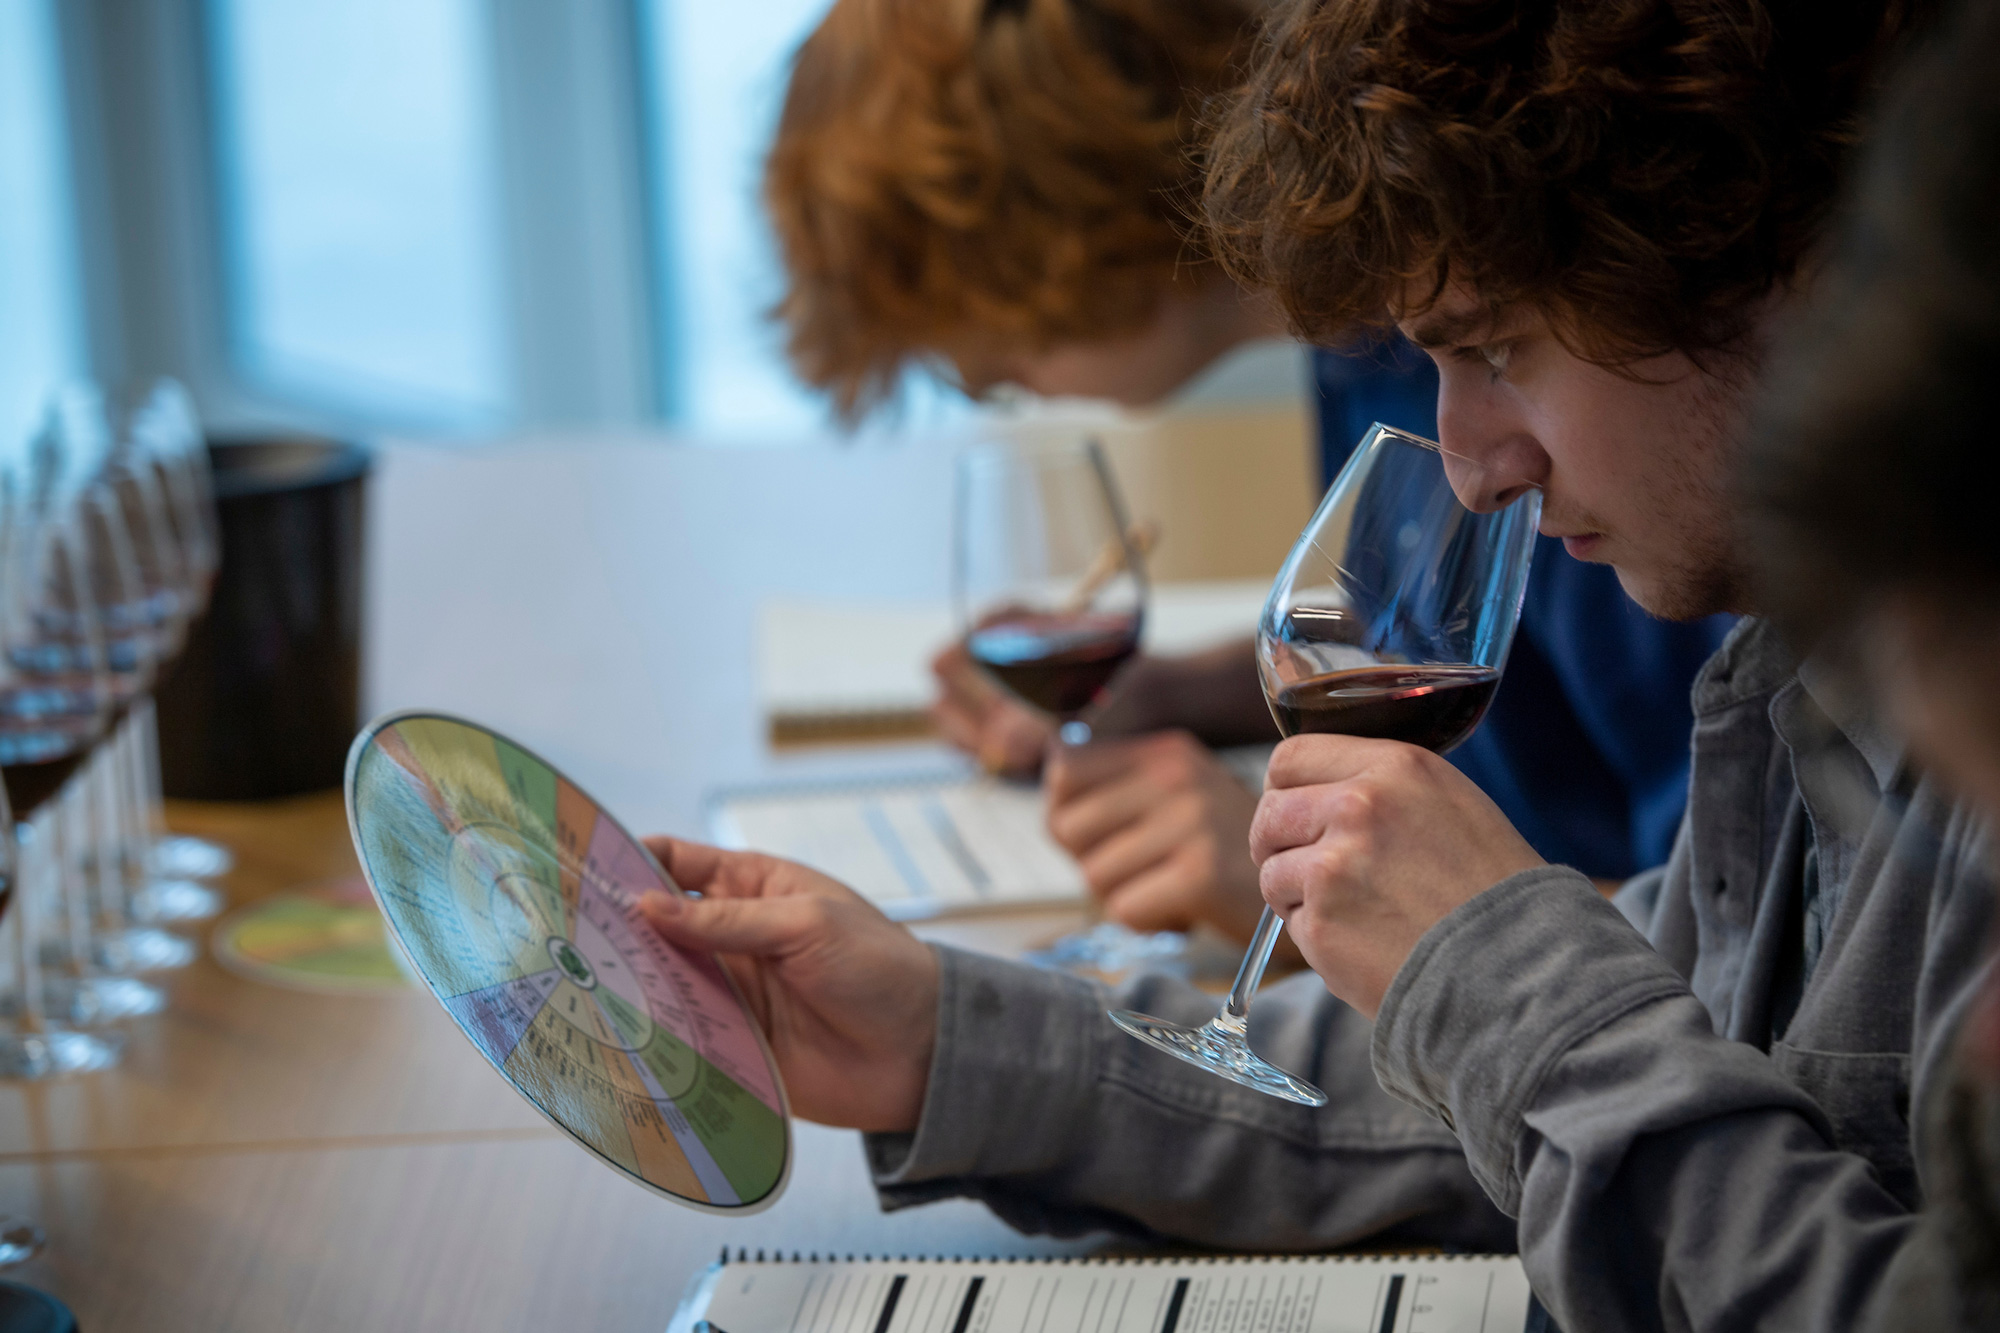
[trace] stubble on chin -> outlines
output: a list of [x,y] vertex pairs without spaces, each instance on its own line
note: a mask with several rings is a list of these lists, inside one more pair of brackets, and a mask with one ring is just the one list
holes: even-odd
[[1726,365],[1702,373],[1698,390],[1690,396],[1688,414],[1672,464],[1662,470],[1648,499],[1647,526],[1673,547],[1648,573],[1619,567],[1619,578],[1628,595],[1652,616],[1669,621],[1689,621],[1724,612],[1751,613],[1749,568],[1741,553],[1731,479],[1747,425],[1747,407],[1755,382],[1756,359],[1741,355]]

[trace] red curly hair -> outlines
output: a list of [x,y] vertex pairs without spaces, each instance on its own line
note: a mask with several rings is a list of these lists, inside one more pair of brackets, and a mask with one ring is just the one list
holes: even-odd
[[1247,0],[840,0],[798,52],[765,176],[765,197],[789,283],[773,314],[786,326],[790,359],[804,380],[830,391],[843,418],[853,419],[892,393],[905,364],[975,341],[999,340],[1038,349],[1060,342],[1111,338],[1143,327],[1176,274],[1210,261],[1186,236],[1202,178],[1192,150],[1204,104],[1236,82],[1255,32]]
[[1867,99],[1891,51],[1931,6],[1923,0],[1296,0],[1269,28],[1242,95],[1221,115],[1211,147],[1203,206],[1218,259],[1243,282],[1273,287],[1304,337],[1333,342],[1359,326],[1422,313],[1452,284],[1465,284],[1490,310],[1523,302],[1544,310],[1575,352],[1611,364],[1673,350],[1699,355],[1738,344],[1763,297],[1790,282],[1817,246]]

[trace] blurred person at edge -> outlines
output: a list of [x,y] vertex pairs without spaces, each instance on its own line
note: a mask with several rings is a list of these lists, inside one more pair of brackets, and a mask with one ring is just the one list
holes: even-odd
[[[1138,406],[1160,401],[1240,342],[1286,332],[1276,301],[1223,275],[1188,225],[1199,188],[1198,132],[1206,107],[1241,76],[1263,6],[1240,0],[840,0],[799,50],[767,171],[766,196],[790,279],[780,306],[794,365],[852,418],[889,395],[907,364],[939,362],[973,395],[1007,382],[1041,394],[1092,396]],[[1615,881],[1664,861],[1686,802],[1691,680],[1732,623],[1728,615],[1680,625],[1650,618],[1622,590],[1612,569],[1575,560],[1543,537],[1505,681],[1481,729],[1452,756],[1545,858]],[[1045,775],[1051,833],[1078,858],[1108,917],[1138,929],[1184,929],[1201,920],[1246,939],[1261,909],[1255,868],[1244,850],[1256,797],[1207,747],[1276,740],[1247,639],[1191,658],[1142,658],[1122,674],[1095,720],[1100,744],[1056,752]],[[1328,482],[1373,419],[1436,438],[1437,372],[1429,358],[1389,332],[1345,353],[1315,351],[1323,469]],[[994,770],[1032,774],[1050,751],[1051,723],[1009,696],[954,645],[935,660],[940,731]]]
[[[761,1017],[799,1114],[860,1129],[886,1206],[972,1196],[1027,1231],[1111,1229],[1227,1249],[1321,1250],[1359,1241],[1515,1248],[1547,1313],[1569,1330],[1851,1329],[1884,1294],[1926,1207],[1924,1127],[1949,1097],[1948,1054],[1987,975],[1995,880],[1986,820],[1902,751],[1818,653],[1801,660],[1769,618],[1742,620],[1696,679],[1689,806],[1668,862],[1604,899],[1577,870],[1544,862],[1466,775],[1417,746],[1335,735],[1296,736],[1277,747],[1250,836],[1262,890],[1316,973],[1264,987],[1249,1017],[1252,1046],[1329,1093],[1318,1110],[1266,1098],[1131,1041],[1104,1020],[1107,1004],[1200,1022],[1216,999],[1156,974],[1118,989],[917,940],[843,886],[794,863],[662,838],[652,845],[692,898],[649,897],[643,909],[676,942],[720,952]],[[1212,135],[1202,214],[1228,271],[1276,292],[1296,330],[1321,339],[1390,318],[1440,366],[1440,432],[1462,500],[1483,509],[1511,499],[1478,477],[1516,477],[1543,490],[1543,528],[1576,555],[1611,565],[1639,604],[1671,618],[1761,609],[1733,483],[1776,328],[1811,296],[1833,211],[1888,64],[1935,7],[1912,0],[1294,0],[1279,15]]]
[[[1758,564],[1761,595],[1798,645],[1846,666],[1846,686],[1881,699],[1921,763],[1983,811],[1990,827],[2000,818],[2000,513],[1996,513],[1994,367],[2000,365],[2000,80],[2000,5],[1966,4],[1949,27],[1900,77],[1870,146],[1852,206],[1812,303],[1771,383],[1744,461],[1747,527]],[[1947,1089],[1919,1130],[1927,1206],[1915,1241],[1901,1253],[1875,1313],[1877,1330],[2000,1329],[2000,973],[1989,960],[1983,984],[1969,996]]]

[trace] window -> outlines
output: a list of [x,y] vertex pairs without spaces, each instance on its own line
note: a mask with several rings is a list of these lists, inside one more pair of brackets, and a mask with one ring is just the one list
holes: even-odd
[[[697,439],[804,439],[829,431],[829,405],[794,377],[782,354],[782,333],[766,316],[783,283],[760,198],[762,162],[780,108],[794,50],[822,18],[831,0],[764,0],[756,6],[725,6],[701,0],[643,0],[646,75],[651,92],[649,138],[656,187],[656,252],[660,257],[663,376],[674,421]],[[930,429],[966,420],[974,410],[955,392],[925,373],[911,374],[894,413],[873,428],[892,431]]]
[[72,215],[52,0],[0,0],[0,200],[8,201],[0,210],[0,433],[0,445],[11,450],[27,437],[55,383],[80,373],[83,357],[72,233]]
[[762,0],[754,6],[721,5],[697,0],[645,0],[646,54],[654,121],[650,136],[661,199],[657,209],[665,298],[660,303],[666,328],[662,343],[674,413],[685,427],[703,434],[767,436],[813,432],[823,425],[825,409],[794,380],[782,360],[780,337],[763,316],[779,292],[779,275],[758,197],[762,154],[776,121],[792,52],[827,10],[830,0]]
[[209,12],[218,165],[224,206],[229,351],[237,371],[260,391],[387,419],[460,423],[499,419],[510,405],[508,349],[500,263],[489,42],[481,0],[213,0]]

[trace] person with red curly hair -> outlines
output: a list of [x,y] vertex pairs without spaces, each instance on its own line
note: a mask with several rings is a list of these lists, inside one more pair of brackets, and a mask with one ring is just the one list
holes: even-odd
[[[1200,204],[1202,120],[1243,75],[1264,6],[1233,0],[839,0],[798,52],[767,166],[765,193],[789,284],[777,308],[795,368],[850,418],[885,400],[911,364],[932,363],[976,394],[999,382],[1143,405],[1162,398],[1240,341],[1284,331],[1276,300],[1223,273],[1192,216]],[[1245,846],[1256,795],[1207,747],[1276,740],[1247,639],[1193,658],[1142,657],[1123,672],[1093,722],[1100,742],[1086,750],[1051,750],[1052,726],[984,675],[957,645],[937,657],[939,732],[999,772],[1043,773],[1050,831],[1078,860],[1109,918],[1138,929],[1186,929],[1201,921],[1247,939],[1262,906]],[[1686,800],[1689,683],[1728,627],[1727,617],[1681,626],[1650,618],[1622,593],[1611,570],[1579,563],[1546,538],[1537,556],[1507,679],[1482,727],[1450,760],[1489,793],[1542,856],[1612,882],[1664,861]],[[1329,482],[1372,419],[1435,436],[1437,377],[1423,356],[1404,344],[1316,354],[1324,472]]]
[[1692,792],[1670,861],[1604,900],[1576,870],[1548,864],[1465,775],[1426,751],[1384,740],[1304,735],[1279,746],[1251,836],[1261,886],[1317,974],[1268,987],[1251,1012],[1252,1046],[1329,1092],[1315,1111],[1239,1089],[1127,1040],[1101,1016],[1107,1002],[1197,1021],[1215,1001],[1159,977],[1140,978],[1116,998],[1076,980],[921,944],[843,887],[798,865],[661,840],[667,868],[704,900],[647,904],[656,926],[680,942],[722,950],[760,1009],[800,1113],[863,1129],[881,1197],[892,1206],[964,1194],[1030,1230],[1112,1228],[1230,1248],[1317,1249],[1368,1240],[1517,1247],[1547,1315],[1569,1329],[1849,1328],[1896,1299],[1892,1279],[1932,1191],[1916,1141],[1949,1095],[1949,1055],[1988,971],[1995,879],[1988,820],[1910,756],[1889,721],[1849,691],[1816,643],[1790,644],[1765,610],[1733,486],[1755,402],[1788,323],[1809,329],[1831,216],[1877,85],[1928,7],[1871,0],[1292,0],[1274,25],[1214,136],[1203,203],[1216,255],[1239,283],[1267,283],[1307,337],[1393,323],[1439,365],[1441,436],[1463,501],[1490,508],[1538,486],[1545,530],[1663,616],[1750,612],[1695,682]]

